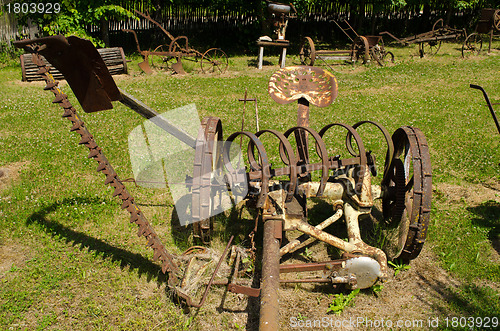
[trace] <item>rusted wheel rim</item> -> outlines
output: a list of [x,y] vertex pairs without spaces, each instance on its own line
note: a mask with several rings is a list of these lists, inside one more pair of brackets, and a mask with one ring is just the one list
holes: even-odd
[[417,128],[407,126],[399,128],[392,136],[395,149],[394,156],[390,170],[384,178],[382,182],[383,189],[386,193],[383,199],[383,211],[387,227],[385,233],[387,241],[384,248],[389,259],[399,258],[409,260],[416,258],[422,249],[426,236],[430,218],[430,213],[432,189],[431,168],[429,150],[425,137],[421,131]]
[[500,31],[500,10],[496,10],[494,13],[493,17],[493,21],[495,29],[498,31]]
[[441,46],[442,41],[437,41],[438,40],[434,41],[429,41],[427,44],[429,49],[427,53],[432,56],[437,54]]
[[302,65],[306,65],[313,66],[315,61],[316,53],[314,44],[313,40],[309,37],[305,37],[302,43],[299,54],[299,57]]
[[444,23],[443,19],[439,19],[433,24],[432,31],[439,30],[441,28],[443,28],[444,24]]
[[467,57],[471,55],[478,55],[482,48],[482,39],[480,35],[476,33],[471,33],[466,39],[462,47],[462,57]]
[[211,48],[204,53],[201,60],[201,69],[203,73],[217,73],[222,74],[227,70],[228,66],[228,58],[225,52],[218,48]]
[[214,219],[213,212],[219,208],[221,195],[216,192],[220,188],[209,185],[218,177],[216,182],[222,182],[222,153],[221,149],[222,137],[222,127],[220,119],[213,117],[208,117],[203,119],[199,132],[196,145],[193,173],[192,200],[193,233],[194,237],[198,238],[205,244],[209,244],[212,236]]
[[383,62],[386,63],[394,63],[394,54],[391,52],[385,52],[384,56],[383,57]]
[[[171,63],[170,62],[175,59],[172,57],[163,56],[157,55],[152,55],[150,56],[151,60],[151,67],[157,70],[165,70],[171,67]],[[168,52],[168,45],[159,45],[161,46],[156,47],[153,52]]]
[[384,229],[385,241],[383,248],[387,255],[388,259],[392,260],[400,256],[403,250],[408,235],[409,225],[409,218],[406,209],[405,201],[407,194],[405,190],[405,170],[403,162],[399,159],[394,159],[392,163],[386,178],[387,185],[385,190],[390,193],[390,198],[383,199],[382,204],[382,210],[385,223],[383,223]]
[[356,61],[361,58],[363,64],[367,63],[369,59],[370,54],[369,51],[369,44],[367,38],[363,36],[360,36],[355,39],[353,44],[351,48],[352,53],[351,57],[353,61]]

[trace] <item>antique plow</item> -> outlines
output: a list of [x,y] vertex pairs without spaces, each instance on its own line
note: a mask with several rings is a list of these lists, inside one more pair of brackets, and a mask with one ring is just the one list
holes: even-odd
[[159,70],[165,70],[170,68],[178,74],[185,74],[182,64],[181,59],[191,60],[197,62],[200,60],[200,66],[203,73],[223,73],[227,70],[228,64],[228,58],[224,51],[218,48],[211,48],[202,53],[190,47],[186,36],[181,36],[175,37],[171,34],[160,24],[148,15],[136,10],[135,12],[148,20],[161,29],[162,32],[170,39],[170,43],[157,46],[154,50],[141,50],[137,35],[134,30],[126,29],[122,31],[133,33],[138,52],[142,55],[143,61],[138,64],[140,68],[147,74],[151,74],[152,70],[149,63],[151,60],[151,66]]
[[[300,66],[283,68],[272,75],[267,89],[272,99],[282,105],[298,102],[297,125],[282,133],[270,128],[253,133],[244,130],[233,133],[223,140],[221,120],[215,117],[204,118],[196,139],[165,120],[154,123],[196,151],[193,163],[193,178],[185,178],[192,191],[191,209],[195,234],[206,242],[210,241],[214,219],[213,211],[219,202],[215,193],[228,186],[235,196],[242,192],[248,206],[257,210],[255,229],[249,234],[254,248],[254,233],[263,227],[262,268],[253,275],[261,280],[258,288],[243,284],[239,276],[242,259],[242,248],[233,246],[230,260],[234,262],[234,273],[224,281],[215,281],[216,275],[231,248],[232,236],[198,302],[188,290],[191,275],[200,273],[194,269],[195,258],[173,255],[168,252],[79,116],[50,73],[50,68],[41,61],[41,54],[65,76],[84,110],[90,112],[113,108],[111,101],[120,101],[146,118],[157,117],[153,110],[117,88],[97,52],[90,42],[74,37],[57,36],[16,42],[17,46],[33,53],[33,61],[45,77],[47,89],[55,95],[54,101],[64,109],[63,117],[71,121],[71,130],[81,135],[80,143],[89,149],[89,158],[95,159],[98,165],[97,170],[106,176],[105,184],[112,186],[124,209],[131,213],[130,221],[139,227],[138,235],[146,238],[149,246],[154,250],[154,260],[161,260],[163,272],[168,273],[168,285],[188,306],[199,307],[203,304],[212,285],[226,285],[230,292],[260,297],[260,330],[275,330],[279,329],[279,284],[287,282],[303,282],[343,284],[351,288],[367,288],[388,277],[387,259],[399,258],[408,261],[418,256],[424,244],[429,223],[432,191],[429,149],[423,133],[415,127],[405,126],[396,130],[392,136],[382,125],[372,121],[362,121],[355,124],[331,123],[317,131],[308,125],[310,106],[325,107],[331,105],[337,95],[337,80],[329,72],[316,67]],[[317,239],[343,252],[338,260],[293,264],[287,262],[289,254]],[[377,175],[375,154],[366,150],[358,129],[366,124],[381,132],[386,145],[381,185],[372,185],[372,178]],[[314,226],[309,222],[307,200],[311,197],[323,198],[331,202],[331,215]],[[386,237],[383,249],[372,246],[363,241],[362,219],[374,221]],[[334,129],[345,131],[345,148],[348,156],[343,158],[329,150],[330,140],[335,138]],[[231,158],[240,136],[248,140],[246,154],[242,159]],[[331,233],[326,228],[336,222],[344,222],[347,235],[346,239]],[[277,166],[273,165],[266,138],[274,139],[279,151]],[[307,271],[316,274],[303,280],[280,275]],[[241,161],[246,167],[235,165]],[[298,232],[300,237],[290,236]]]
[[413,44],[418,43],[419,47],[419,56],[422,57],[426,54],[435,55],[440,49],[442,41],[456,39],[462,37],[467,36],[465,30],[456,29],[444,26],[443,19],[439,19],[434,23],[431,31],[426,32],[404,38],[398,38],[386,31],[380,33],[380,35],[388,35],[402,45],[407,46]]
[[364,65],[371,60],[375,61],[381,66],[389,62],[394,63],[394,55],[390,52],[385,50],[382,36],[362,36],[357,33],[347,21],[342,20],[340,25],[337,21],[332,20],[352,42],[350,50],[316,50],[313,40],[309,37],[305,37],[300,47],[299,56],[302,64],[313,66],[317,58],[326,64],[326,60],[335,60],[355,62],[361,60]]
[[485,8],[481,10],[481,15],[474,32],[467,36],[462,46],[462,57],[466,57],[470,55],[478,54],[482,48],[482,39],[481,34],[489,34],[489,40],[488,53],[491,52],[491,45],[493,40],[494,32],[500,31],[500,9]]

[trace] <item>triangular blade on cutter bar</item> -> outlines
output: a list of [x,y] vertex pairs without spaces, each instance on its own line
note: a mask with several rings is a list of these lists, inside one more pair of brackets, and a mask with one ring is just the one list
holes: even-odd
[[96,48],[90,41],[73,36],[65,37],[60,35],[36,39],[16,41],[14,43],[16,47],[23,47],[32,44],[41,44],[46,46],[39,48],[39,53],[45,57],[48,62],[63,74],[85,112],[89,113],[113,108],[111,101],[117,101],[121,99],[121,94]]

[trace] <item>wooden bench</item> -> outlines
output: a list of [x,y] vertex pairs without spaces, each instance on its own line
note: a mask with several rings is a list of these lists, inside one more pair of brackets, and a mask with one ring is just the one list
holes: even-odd
[[290,44],[288,40],[278,40],[272,41],[262,40],[258,40],[257,42],[257,46],[259,46],[258,67],[258,69],[262,69],[263,59],[264,47],[270,47],[268,46],[275,47],[281,47],[282,51],[280,55],[280,67],[283,68],[285,67],[286,55],[286,51]]
[[[113,48],[104,48],[98,49],[98,51],[105,63],[111,75],[127,74],[128,72],[126,59],[122,47],[115,47]],[[22,71],[22,81],[35,81],[44,79],[42,75],[36,74],[38,67],[33,63],[31,54],[24,54],[20,56],[20,60]],[[50,71],[56,80],[64,79],[63,75],[56,69],[52,67]],[[49,64],[43,56],[41,57],[46,64]]]

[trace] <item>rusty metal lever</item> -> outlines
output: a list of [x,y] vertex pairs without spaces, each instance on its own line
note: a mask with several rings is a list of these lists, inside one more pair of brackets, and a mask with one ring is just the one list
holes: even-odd
[[119,90],[121,94],[120,102],[134,111],[145,118],[150,120],[156,125],[167,132],[171,134],[178,139],[194,149],[195,149],[196,145],[196,139],[190,135],[180,128],[174,125],[164,118],[158,113],[154,110],[139,100],[127,93],[121,90]]
[[470,84],[470,88],[472,88],[480,90],[482,92],[487,104],[489,108],[494,121],[496,125],[497,129],[500,135],[500,125],[495,112],[490,101],[488,96],[486,92],[482,87],[478,85]]

